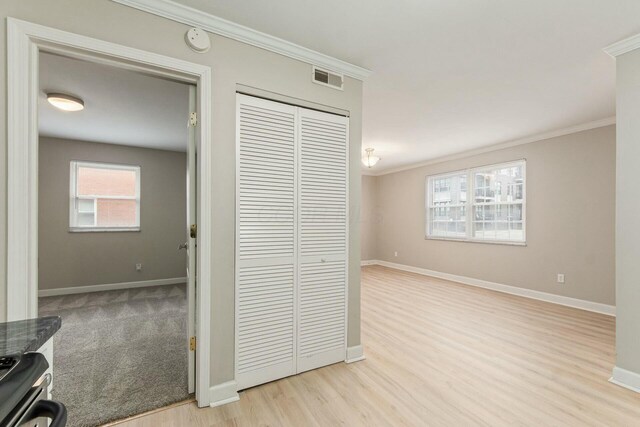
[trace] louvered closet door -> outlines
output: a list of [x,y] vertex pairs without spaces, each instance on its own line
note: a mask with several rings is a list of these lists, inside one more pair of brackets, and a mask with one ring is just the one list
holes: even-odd
[[296,163],[296,107],[241,95],[237,97],[237,152],[236,265],[236,378],[239,390],[296,373],[295,346],[296,342],[295,293],[296,191],[295,187]]
[[348,168],[348,118],[300,108],[298,117],[299,171],[299,240],[297,370],[301,372],[345,360],[346,350],[346,319],[348,188],[347,172]]

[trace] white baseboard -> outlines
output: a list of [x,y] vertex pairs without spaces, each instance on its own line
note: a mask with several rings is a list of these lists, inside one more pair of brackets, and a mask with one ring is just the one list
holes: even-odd
[[613,370],[612,377],[608,380],[612,383],[622,387],[626,388],[635,392],[640,393],[640,374],[620,368],[616,366]]
[[451,281],[514,295],[543,301],[608,315],[615,316],[615,306],[548,293],[514,286],[501,284],[473,278],[446,273],[400,264],[379,260],[374,260],[370,265],[379,265],[387,267]]
[[188,282],[186,277],[181,277],[179,278],[159,279],[142,281],[92,285],[71,287],[52,289],[42,289],[38,291],[38,297],[44,297],[75,294],[93,292],[128,289],[155,286],[179,284]]
[[231,380],[214,386],[210,388],[210,407],[215,407],[230,403],[235,402],[239,400],[239,395],[237,392],[237,384],[235,380]]
[[361,260],[361,266],[374,265],[378,263],[378,261],[376,260]]
[[345,362],[347,363],[351,363],[360,361],[365,360],[365,358],[362,345],[358,345],[356,346],[348,347],[347,350],[346,358]]

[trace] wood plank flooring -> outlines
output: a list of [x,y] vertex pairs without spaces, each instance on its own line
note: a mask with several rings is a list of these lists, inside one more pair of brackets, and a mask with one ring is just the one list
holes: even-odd
[[347,365],[341,363],[243,391],[240,401],[217,408],[197,409],[193,402],[122,422],[118,427],[177,426],[498,426],[506,425],[539,426],[640,426],[640,395],[607,382],[614,364],[615,318],[376,266],[369,266],[362,269],[362,339],[367,360]]

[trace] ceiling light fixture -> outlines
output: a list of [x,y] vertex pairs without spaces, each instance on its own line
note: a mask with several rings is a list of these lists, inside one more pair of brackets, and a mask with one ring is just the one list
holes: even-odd
[[374,150],[373,148],[366,148],[365,150],[366,154],[365,155],[362,159],[363,164],[369,168],[371,168],[377,164],[380,159],[380,157],[374,156],[372,154]]
[[74,97],[69,95],[57,93],[47,93],[47,99],[50,104],[59,109],[65,111],[80,111],[84,109],[84,103],[82,99]]

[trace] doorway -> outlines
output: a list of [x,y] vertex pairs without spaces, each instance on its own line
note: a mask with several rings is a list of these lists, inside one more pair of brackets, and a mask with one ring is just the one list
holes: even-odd
[[51,387],[53,397],[68,407],[71,425],[97,425],[188,399],[194,390],[194,360],[189,340],[194,336],[195,269],[186,267],[195,256],[194,239],[189,236],[191,224],[195,225],[195,194],[188,194],[195,184],[195,139],[188,113],[195,107],[195,87],[183,83],[77,59],[41,52],[39,56],[39,150],[38,227],[39,291],[38,316],[61,316],[62,328],[53,338],[53,362],[56,378]]
[[198,286],[193,292],[192,312],[197,316],[194,328],[198,344],[192,356],[195,364],[195,375],[191,380],[199,406],[207,406],[209,402],[209,356],[211,223],[210,212],[210,114],[210,71],[208,67],[171,58],[14,19],[8,18],[8,45],[10,53],[8,63],[8,84],[11,89],[8,98],[9,127],[8,132],[8,155],[10,159],[8,170],[8,239],[21,238],[10,241],[7,259],[8,266],[7,289],[7,316],[10,321],[36,317],[38,312],[38,123],[37,119],[38,89],[38,59],[40,53],[50,53],[154,76],[194,85],[197,96],[194,102],[199,118],[192,131],[195,137],[193,142],[198,151],[195,185],[191,186],[196,198],[195,212],[199,220],[197,235],[191,239],[193,248],[197,245],[195,274],[188,277],[198,277]]

